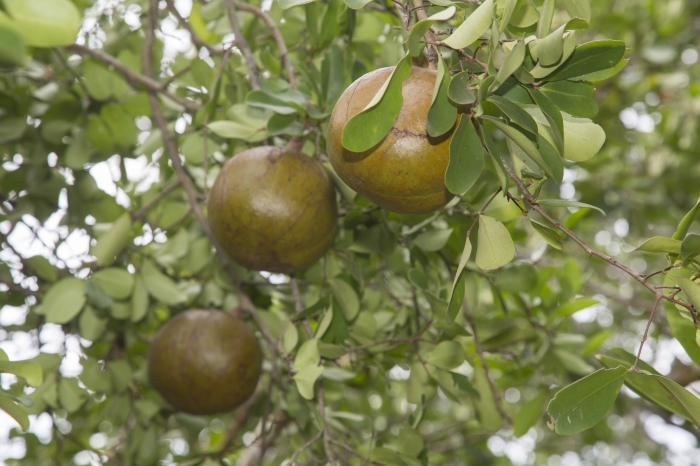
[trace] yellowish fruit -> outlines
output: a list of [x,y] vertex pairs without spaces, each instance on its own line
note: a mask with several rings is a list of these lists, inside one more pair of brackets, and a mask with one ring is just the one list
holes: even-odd
[[402,91],[404,101],[397,120],[387,136],[376,146],[362,153],[353,152],[344,148],[341,143],[342,132],[348,120],[365,108],[393,71],[393,67],[380,69],[367,74],[355,81],[341,96],[332,112],[327,134],[327,149],[331,163],[339,176],[351,187],[385,209],[398,213],[409,214],[427,213],[441,208],[454,197],[445,186],[445,172],[449,163],[449,147],[454,128],[441,137],[434,138],[427,135],[426,120],[430,106],[437,72],[413,66],[409,78],[404,81]]
[[228,313],[209,310],[188,310],[177,315],[162,326],[152,341],[148,359],[148,373],[151,384],[165,399],[178,410],[197,415],[207,415],[230,411],[244,402],[255,390],[260,374],[263,355],[258,340],[250,329],[239,319]]
[[337,215],[335,193],[332,183],[322,165],[314,159],[301,153],[280,147],[263,146],[241,152],[227,162],[218,176],[211,191],[208,206],[208,218],[213,234],[222,247],[236,262],[249,269],[290,274],[307,268],[325,254],[333,239]]

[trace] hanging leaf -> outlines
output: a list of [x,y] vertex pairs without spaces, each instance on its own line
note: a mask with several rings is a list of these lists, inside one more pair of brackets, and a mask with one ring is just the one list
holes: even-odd
[[90,254],[96,258],[97,265],[102,266],[110,265],[114,262],[115,258],[129,242],[130,238],[131,220],[129,213],[125,213],[119,217],[112,227],[99,238],[95,246],[91,248]]
[[[456,276],[452,289],[446,314],[446,320],[448,324],[452,324],[461,310],[465,295],[465,274],[463,268]],[[471,250],[471,244],[468,249]]]
[[601,369],[565,387],[556,394],[547,407],[547,411],[552,419],[555,432],[561,435],[572,435],[592,427],[602,420],[614,402],[623,384],[627,369],[621,365],[614,369]]
[[457,108],[448,101],[447,94],[451,79],[450,74],[441,56],[438,56],[438,69],[430,108],[427,115],[426,128],[429,135],[433,137],[438,137],[448,132],[455,124],[457,117]]
[[555,230],[541,223],[534,220],[530,219],[530,224],[545,241],[551,246],[560,251],[562,247],[561,243],[560,234]]
[[489,101],[496,105],[509,120],[535,136],[538,134],[537,124],[530,114],[517,105],[505,98],[497,95],[492,95],[485,100]]
[[700,427],[700,399],[675,382],[661,375],[651,375],[667,392],[670,398],[684,410],[688,418],[690,418],[696,426]]
[[503,266],[510,262],[513,258],[515,254],[515,248],[510,234],[505,226],[497,220],[487,216],[479,215],[479,229],[477,243],[476,264],[483,270],[492,270]]
[[367,106],[362,111],[351,118],[344,127],[341,138],[342,145],[347,149],[354,152],[362,152],[370,149],[381,141],[386,136],[393,126],[399,114],[403,104],[402,87],[403,81],[409,77],[411,70],[411,56],[408,54],[401,59],[387,80]]
[[440,229],[438,230],[431,230],[423,233],[414,239],[413,243],[425,252],[433,252],[441,250],[446,244],[452,234],[453,230],[451,229]]
[[9,373],[25,379],[28,385],[35,387],[41,385],[43,377],[42,368],[36,361],[30,360],[23,361],[0,361],[0,373]]
[[581,18],[586,21],[590,22],[591,16],[591,11],[590,0],[563,0],[566,9],[568,14],[573,18]]
[[564,126],[563,117],[561,113],[554,103],[545,95],[538,90],[530,88],[526,88],[533,100],[538,106],[553,130],[552,139],[551,143],[563,153],[564,147]]
[[498,33],[503,33],[508,25],[518,3],[518,0],[506,0],[500,24],[498,28]]
[[146,260],[142,263],[140,275],[149,294],[157,300],[170,305],[181,303],[187,299],[186,295],[179,289],[174,281],[161,272],[150,261]]
[[356,292],[346,281],[339,278],[327,280],[334,296],[337,301],[344,316],[347,321],[353,321],[359,312],[360,306],[359,299]]
[[44,296],[42,307],[48,322],[63,324],[72,320],[80,311],[85,303],[86,298],[83,286],[84,281],[70,276],[61,280],[50,287]]
[[419,56],[421,52],[421,41],[426,33],[435,22],[440,21],[445,21],[453,17],[456,11],[456,6],[450,6],[450,7],[437,13],[432,15],[425,19],[417,22],[413,27],[406,42],[410,54],[415,57]]
[[598,106],[593,85],[585,82],[557,81],[542,85],[539,90],[548,97],[560,110],[579,117],[588,118],[592,118],[596,116],[598,112]]
[[535,426],[542,416],[546,394],[541,392],[537,397],[523,404],[513,418],[513,433],[516,438],[521,437],[528,432],[531,427]]
[[5,412],[18,422],[22,430],[26,432],[30,425],[29,419],[27,414],[21,406],[16,403],[8,396],[0,392],[0,410]]
[[525,58],[526,50],[526,46],[525,41],[519,41],[504,61],[497,73],[494,81],[491,85],[489,89],[490,92],[495,92],[517,69],[521,67]]
[[104,290],[106,294],[112,298],[122,300],[128,298],[131,294],[134,284],[134,276],[124,269],[114,268],[105,268],[94,273],[91,278],[94,281]]
[[470,104],[476,101],[476,96],[470,87],[471,83],[470,79],[471,73],[468,71],[463,71],[453,76],[448,87],[448,98],[453,102],[459,105],[465,105]]
[[609,68],[615,66],[622,58],[625,52],[625,45],[623,41],[609,40],[599,40],[582,44],[577,47],[569,58],[558,70],[546,77],[546,81],[558,81],[576,77],[585,74]]
[[472,44],[484,34],[488,30],[492,23],[493,0],[485,0],[448,38],[443,41],[445,44],[454,49],[462,49]]
[[449,162],[445,175],[445,185],[450,192],[461,195],[467,192],[474,184],[483,170],[484,153],[482,145],[472,121],[465,115],[463,115],[450,143]]
[[427,360],[431,364],[437,367],[448,370],[453,369],[461,365],[464,361],[465,357],[462,345],[455,341],[443,341],[434,348]]
[[545,0],[542,6],[540,13],[540,18],[538,21],[536,35],[539,39],[545,37],[550,34],[551,29],[551,25],[553,17],[555,4],[555,0]]
[[678,240],[660,236],[656,236],[647,240],[641,245],[634,250],[652,253],[661,253],[680,254],[681,250],[682,242]]
[[[587,119],[574,117],[562,112],[564,127],[564,143],[562,157],[566,159],[578,162],[586,161],[594,156],[599,152],[606,140],[606,135],[604,130],[598,125]],[[550,122],[539,108],[527,108],[528,113],[530,113],[538,124],[539,134],[546,139],[552,145],[556,147],[558,143],[556,134],[552,128]]]
[[588,208],[593,209],[601,213],[606,218],[606,213],[601,209],[595,206],[588,204],[575,201],[566,200],[558,199],[538,199],[537,203],[542,206],[557,207],[569,207]]

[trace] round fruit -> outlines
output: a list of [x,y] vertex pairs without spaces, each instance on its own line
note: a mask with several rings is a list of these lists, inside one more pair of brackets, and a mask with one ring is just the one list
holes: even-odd
[[250,329],[239,319],[228,313],[209,310],[189,310],[179,314],[164,324],[153,339],[148,358],[148,373],[152,386],[176,409],[196,415],[206,415],[230,411],[244,402],[255,390],[261,371],[262,353],[258,340]]
[[359,153],[346,150],[341,143],[342,132],[349,119],[364,109],[393,71],[393,67],[379,69],[365,75],[357,80],[343,93],[332,112],[327,134],[327,149],[331,163],[340,177],[351,187],[385,209],[398,213],[420,214],[440,209],[454,197],[444,184],[445,172],[449,163],[449,147],[454,129],[437,139],[427,135],[426,118],[430,107],[436,76],[435,71],[412,66],[410,77],[403,82],[402,93],[404,101],[397,120],[387,136],[379,144],[364,152]]
[[218,176],[211,191],[208,206],[208,218],[213,234],[224,250],[238,263],[249,269],[290,274],[304,269],[316,262],[328,249],[333,239],[337,215],[334,188],[325,170],[319,162],[301,153],[281,147],[262,146],[241,152],[227,162]]

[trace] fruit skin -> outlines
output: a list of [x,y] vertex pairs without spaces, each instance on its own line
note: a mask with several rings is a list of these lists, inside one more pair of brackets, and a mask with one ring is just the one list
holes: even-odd
[[333,239],[337,217],[335,191],[328,175],[320,163],[308,156],[286,148],[263,146],[241,152],[227,162],[218,176],[211,191],[208,206],[208,218],[213,234],[224,250],[238,263],[249,269],[290,274],[307,268],[325,254]]
[[441,208],[454,197],[446,188],[444,182],[445,172],[449,163],[449,147],[454,128],[441,137],[434,138],[427,136],[426,119],[430,106],[437,72],[412,66],[410,77],[403,82],[402,93],[404,101],[398,117],[390,132],[378,145],[362,153],[353,152],[344,148],[341,143],[342,130],[349,119],[364,109],[393,71],[393,67],[378,69],[359,78],[342,94],[331,115],[327,135],[327,150],[332,165],[339,176],[348,185],[380,206],[393,212],[405,214],[417,214],[430,212]]
[[206,415],[230,411],[244,402],[255,390],[260,374],[263,355],[258,340],[250,329],[241,320],[226,312],[209,310],[188,310],[177,315],[162,326],[152,341],[148,359],[148,373],[151,384],[165,399],[178,410],[197,415]]

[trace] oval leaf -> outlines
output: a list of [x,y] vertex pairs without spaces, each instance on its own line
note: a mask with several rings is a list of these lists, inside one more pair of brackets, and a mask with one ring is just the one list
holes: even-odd
[[515,248],[510,234],[505,226],[499,221],[491,217],[479,215],[479,229],[477,242],[476,263],[482,270],[492,270],[503,266],[510,262],[513,258],[515,254]]
[[470,45],[482,36],[492,24],[493,4],[493,0],[485,0],[448,38],[444,40],[445,44],[454,49],[461,49]]
[[445,175],[445,184],[449,191],[455,194],[464,194],[471,188],[481,174],[483,168],[484,154],[482,143],[470,118],[463,115],[450,143],[449,162]]

